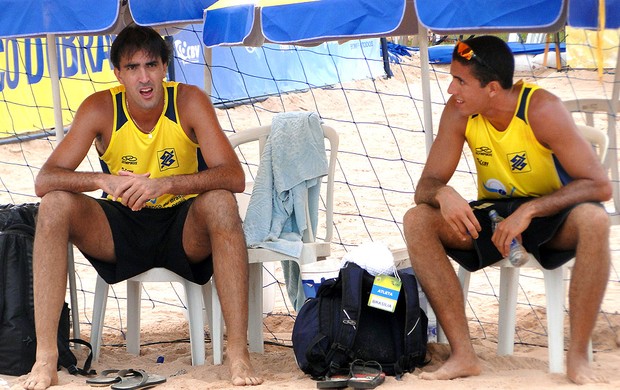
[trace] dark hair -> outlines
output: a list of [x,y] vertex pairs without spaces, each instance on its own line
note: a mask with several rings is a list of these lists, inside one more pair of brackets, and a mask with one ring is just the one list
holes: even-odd
[[455,48],[453,52],[452,59],[466,66],[472,67],[474,76],[479,80],[482,87],[486,86],[490,81],[498,81],[504,89],[511,88],[513,84],[514,68],[514,57],[510,48],[504,41],[497,37],[493,36],[478,36],[464,41],[476,55],[469,60],[460,56]]
[[161,35],[152,28],[136,25],[134,24],[126,27],[117,35],[112,44],[110,54],[110,60],[115,68],[120,69],[121,58],[125,56],[132,57],[137,51],[143,50],[153,57],[160,57],[163,63],[167,64],[172,54],[169,44],[163,39]]

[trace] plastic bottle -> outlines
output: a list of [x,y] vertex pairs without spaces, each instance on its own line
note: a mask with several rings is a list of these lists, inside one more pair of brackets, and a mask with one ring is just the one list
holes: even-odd
[[428,321],[427,334],[427,342],[432,343],[437,343],[437,321],[433,310],[431,306],[426,297],[424,292],[418,284],[418,290],[419,302],[420,308],[424,311],[427,316]]
[[[524,247],[520,244],[516,238],[514,238],[510,245],[509,257],[508,255],[509,260],[514,267],[519,267],[523,265],[528,261],[530,256]],[[492,230],[495,231],[497,224],[504,220],[495,210],[489,210],[489,216],[492,222]]]

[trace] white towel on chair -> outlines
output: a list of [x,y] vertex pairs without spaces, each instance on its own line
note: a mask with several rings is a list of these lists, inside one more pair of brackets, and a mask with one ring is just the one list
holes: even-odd
[[[321,177],[327,174],[328,166],[324,143],[324,136],[318,115],[314,113],[304,112],[289,112],[275,115],[271,131],[265,145],[244,222],[244,231],[248,246],[265,248],[297,258],[301,255],[303,234],[309,222],[315,232],[318,219],[318,202],[320,194]],[[310,221],[306,220],[305,207],[306,199],[309,203]]]

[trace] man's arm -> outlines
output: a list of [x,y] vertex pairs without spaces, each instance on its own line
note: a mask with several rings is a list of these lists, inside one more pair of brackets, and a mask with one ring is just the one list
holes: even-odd
[[451,96],[441,116],[438,134],[432,146],[416,189],[414,200],[416,204],[426,204],[440,209],[443,217],[463,240],[478,237],[478,232],[481,228],[467,201],[452,187],[447,184],[455,171],[461,156],[465,139],[465,131],[468,118],[460,114],[455,106],[455,99]]
[[573,180],[565,186],[551,194],[537,198],[525,204],[509,217],[510,222],[503,225],[513,230],[509,235],[516,236],[526,229],[532,218],[552,215],[570,206],[586,201],[603,202],[609,200],[612,195],[612,187],[606,172],[599,159],[591,146],[579,132],[571,116],[559,98],[544,90],[537,90],[532,96],[528,117],[531,126],[538,141],[546,147],[551,149],[563,167]]
[[[181,83],[179,90],[180,111],[184,129],[189,129],[193,138],[199,145],[204,159],[209,169],[199,173],[196,182],[191,184],[196,191],[191,193],[199,193],[214,189],[224,189],[236,193],[242,192],[245,188],[245,175],[239,160],[228,139],[220,125],[214,108],[207,94],[197,87]],[[178,183],[179,186],[191,183]]]
[[111,175],[97,172],[74,172],[85,157],[96,138],[101,136],[104,126],[111,128],[112,116],[112,104],[108,91],[96,93],[88,97],[80,106],[77,111],[70,130],[59,145],[54,150],[42,167],[35,180],[35,192],[37,196],[41,197],[51,191],[62,190],[76,193],[94,191],[100,189],[113,193],[114,186],[110,180]]

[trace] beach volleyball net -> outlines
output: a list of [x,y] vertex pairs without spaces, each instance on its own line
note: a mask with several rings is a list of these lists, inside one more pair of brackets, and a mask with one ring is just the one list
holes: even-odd
[[[384,242],[392,251],[404,248],[402,217],[412,205],[416,184],[424,166],[430,132],[436,132],[440,114],[448,98],[447,87],[451,80],[448,63],[431,63],[427,74],[421,66],[419,52],[415,47],[395,44],[390,39],[379,53],[367,54],[381,44],[379,39],[347,42],[351,50],[345,52],[338,43],[313,47],[269,45],[257,48],[216,48],[206,60],[201,47],[196,48],[191,39],[183,42],[172,36],[175,53],[173,80],[207,86],[222,127],[228,134],[248,128],[270,124],[275,113],[295,111],[316,111],[325,124],[337,129],[340,139],[334,196],[334,234],[331,259],[339,259],[353,248],[366,242]],[[0,204],[38,202],[33,186],[37,172],[56,145],[57,139],[53,124],[54,106],[49,97],[49,78],[42,59],[34,60],[44,40],[3,40],[7,61],[0,60],[0,118]],[[591,98],[612,99],[616,64],[604,67],[601,75],[586,63],[596,55],[592,42],[582,40],[577,43],[566,42],[566,53],[575,49],[581,64],[561,63],[559,72],[551,62],[556,53],[549,51],[546,67],[538,55],[524,54],[518,61],[516,77],[539,84],[566,100]],[[68,130],[79,104],[88,94],[117,85],[105,54],[109,51],[110,37],[59,38],[62,77],[60,83],[63,121]],[[540,271],[523,269],[519,280],[516,343],[547,346],[544,283]],[[490,267],[472,275],[466,310],[473,338],[497,341],[497,310],[499,298],[499,269]],[[264,279],[266,294],[264,329],[266,342],[290,346],[290,332],[295,317],[278,264],[266,268]],[[611,239],[612,270],[593,338],[594,350],[613,348],[604,341],[620,328],[620,318],[617,305],[620,292],[620,232],[614,224]],[[150,313],[178,311],[184,307],[183,294],[179,287],[171,285],[168,290],[144,284],[142,316],[143,329],[148,326]],[[124,282],[111,287],[104,332],[104,345],[122,345],[126,323]],[[80,315],[84,337],[88,339],[96,274],[76,249],[75,253]],[[465,152],[450,183],[469,199],[476,197],[475,169],[469,151]],[[433,129],[426,127],[422,79],[428,79]],[[258,157],[239,155],[249,179],[254,177],[258,166]],[[99,172],[100,166],[93,147],[79,169]],[[617,115],[601,114],[595,117],[596,126],[606,130],[610,120],[618,123]],[[184,32],[199,42],[200,32],[188,27]],[[322,194],[318,213],[325,212]],[[606,206],[615,213],[614,201]],[[615,179],[613,183],[616,192],[620,183]],[[608,167],[619,165],[608,159]],[[576,114],[576,122],[586,120]]]

